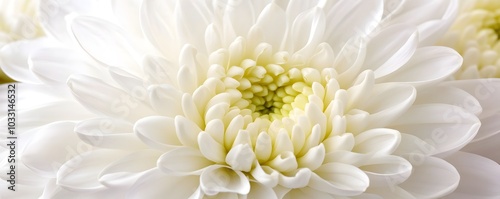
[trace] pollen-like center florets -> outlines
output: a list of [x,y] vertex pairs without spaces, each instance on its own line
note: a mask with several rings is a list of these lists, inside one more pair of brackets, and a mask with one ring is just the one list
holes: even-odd
[[310,83],[304,81],[303,72],[315,73],[320,74],[313,69],[307,68],[300,70],[296,68],[289,69],[281,65],[272,63],[259,63],[250,59],[244,59],[239,66],[230,66],[227,71],[225,81],[238,81],[236,89],[241,93],[242,98],[248,102],[247,108],[253,112],[258,114],[258,116],[270,119],[277,119],[288,115],[293,108],[298,108],[303,109],[305,104],[308,102],[307,95],[311,93]]
[[464,9],[455,22],[449,33],[443,38],[443,44],[455,48],[464,58],[463,68],[455,75],[459,79],[481,78],[500,77],[500,59],[498,59],[500,52],[500,5],[497,1],[489,0],[483,0],[481,1],[475,1],[474,4],[465,4]]
[[[292,110],[297,109],[303,110],[308,101],[308,96],[314,93],[312,87],[314,83],[324,85],[328,79],[332,78],[327,71],[323,71],[303,65],[294,65],[288,62],[289,56],[288,52],[281,51],[272,53],[268,50],[264,50],[256,55],[251,53],[242,53],[238,58],[230,57],[227,62],[212,64],[208,74],[209,78],[216,78],[223,82],[224,86],[222,93],[229,93],[234,97],[230,107],[236,107],[244,112],[248,112],[254,119],[259,118],[267,119],[271,121],[288,116]],[[260,47],[264,49],[269,44],[261,44]],[[230,50],[227,54],[233,54]]]

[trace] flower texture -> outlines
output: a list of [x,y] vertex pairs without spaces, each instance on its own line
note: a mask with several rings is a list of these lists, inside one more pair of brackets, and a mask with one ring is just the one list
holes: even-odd
[[[458,51],[463,57],[464,61],[460,70],[454,75],[454,79],[500,78],[499,63],[500,65],[498,53],[500,48],[498,31],[500,27],[499,17],[500,7],[499,2],[487,0],[469,0],[467,1],[460,1],[460,9],[459,14],[451,28],[438,43],[451,47]],[[496,121],[500,118],[499,113],[490,110],[478,116],[482,122],[482,129],[489,129],[486,134],[480,133],[485,131],[480,130],[474,141],[464,148],[463,150],[483,155],[500,163],[500,157],[494,151],[500,150],[497,145],[499,138],[497,125],[491,121]],[[467,89],[471,92],[473,87],[467,84],[474,81],[461,81]],[[483,96],[482,99],[496,99],[496,97],[488,96]],[[496,81],[492,79],[482,79],[481,82]],[[495,102],[491,101],[489,106],[495,106]]]
[[461,8],[458,17],[452,27],[440,42],[441,44],[454,48],[463,56],[464,60],[463,66],[455,76],[455,78],[460,79],[491,78],[496,78],[500,77],[500,63],[499,59],[500,47],[499,43],[500,23],[500,2],[492,0],[470,0],[466,1],[461,1]]
[[[38,22],[36,22],[35,11],[37,7],[37,0],[6,0],[1,2],[0,3],[0,48],[8,43],[18,40],[25,39],[29,39],[41,36],[43,32],[39,26]],[[2,83],[11,80],[0,70],[0,83]]]
[[[376,198],[426,198],[470,196],[496,196],[500,166],[489,159],[459,150],[474,139],[480,127],[481,105],[488,103],[477,98],[474,90],[461,87],[500,89],[495,82],[482,85],[477,82],[441,83],[459,69],[462,59],[457,52],[447,47],[431,46],[451,22],[456,8],[456,1],[427,2],[419,1],[294,1],[165,1],[161,0],[127,1],[80,1],[62,0],[57,4],[42,0],[41,9],[52,7],[58,12],[46,15],[42,25],[50,37],[11,44],[2,50],[5,71],[21,83],[19,98],[20,144],[19,185],[26,195],[44,198]],[[480,193],[470,189],[471,180],[484,186]],[[480,171],[488,171],[491,175],[481,175]]]

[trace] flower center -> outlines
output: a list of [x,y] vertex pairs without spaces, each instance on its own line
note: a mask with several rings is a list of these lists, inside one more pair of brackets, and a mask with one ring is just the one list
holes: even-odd
[[464,62],[462,68],[455,76],[459,79],[484,78],[500,77],[500,61],[499,57],[500,51],[500,7],[496,1],[484,0],[486,1],[477,1],[472,5],[463,10],[455,22],[450,31],[443,39],[443,44],[451,47],[457,50],[464,58]]
[[287,69],[281,65],[272,63],[266,64],[262,64],[250,59],[245,59],[238,65],[229,67],[224,82],[232,82],[237,81],[238,86],[236,88],[241,94],[243,100],[248,102],[247,108],[256,114],[254,116],[266,118],[272,120],[281,118],[288,115],[290,111],[296,108],[303,109],[305,105],[308,101],[307,97],[311,92],[311,85],[305,82],[303,76],[304,72],[311,73],[316,72],[319,79],[319,72],[314,69],[308,68],[300,70],[296,68]]
[[224,93],[231,98],[229,104],[231,108],[237,108],[245,115],[251,115],[254,121],[256,118],[266,119],[270,121],[279,120],[290,115],[290,113],[297,109],[303,110],[309,101],[309,96],[313,94],[313,84],[323,87],[328,81],[336,76],[334,69],[320,69],[306,67],[306,64],[293,64],[289,61],[289,53],[284,51],[273,52],[271,45],[266,43],[262,43],[253,48],[245,48],[242,40],[236,39],[229,49],[221,49],[212,53],[210,57],[211,66],[208,71],[208,78],[214,78],[220,80],[224,86],[216,91],[216,95]]

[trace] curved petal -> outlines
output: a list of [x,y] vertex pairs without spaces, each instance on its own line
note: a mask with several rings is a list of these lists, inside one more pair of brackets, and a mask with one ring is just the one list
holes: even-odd
[[140,177],[148,170],[156,168],[156,163],[161,154],[159,151],[151,150],[140,150],[129,154],[110,164],[103,169],[99,175],[99,182],[108,187],[112,189],[116,187],[126,187],[130,186]]
[[174,17],[176,24],[177,38],[183,43],[188,43],[194,45],[197,49],[201,51],[205,49],[204,34],[207,27],[210,22],[212,13],[209,12],[207,2],[180,1],[177,1],[174,13],[175,13]]
[[293,189],[284,195],[283,199],[299,199],[318,198],[334,198],[333,196],[325,192],[322,192],[309,187],[306,187],[298,189]]
[[370,40],[367,45],[367,56],[365,59],[368,69],[373,69],[376,78],[382,77],[391,73],[399,69],[404,64],[409,61],[417,49],[418,43],[418,37],[416,33],[416,28],[410,25],[404,24],[398,24],[384,29]]
[[45,38],[33,40],[23,40],[11,43],[2,47],[0,50],[0,66],[2,71],[8,76],[18,81],[26,83],[40,83],[40,81],[34,73],[30,70],[28,60],[29,56],[34,52],[38,51],[44,47],[50,46],[50,40]]
[[392,153],[398,146],[400,142],[401,138],[400,133],[396,130],[390,129],[380,128],[378,129],[371,129],[367,131],[363,132],[359,134],[355,137],[355,147],[353,148],[353,152],[368,154],[375,154],[380,155],[385,154],[387,155]]
[[208,195],[215,195],[219,193],[236,193],[244,195],[248,194],[250,190],[250,186],[249,179],[240,171],[235,171],[225,166],[219,165],[208,166],[201,174],[200,177],[200,186],[203,192]]
[[325,35],[326,37],[326,41],[331,45],[335,52],[338,52],[341,47],[351,38],[354,36],[363,36],[367,35],[377,27],[382,17],[383,11],[383,0],[378,0],[366,2],[358,0],[354,1],[350,0],[340,0],[326,13],[328,24]]
[[[376,84],[371,91],[364,94],[360,102],[355,107],[371,113],[367,117],[368,121],[366,125],[365,129],[384,127],[390,124],[408,110],[412,105],[417,95],[417,91],[414,87],[407,85],[401,85],[390,83],[385,84]],[[386,96],[392,96],[389,98]]]
[[426,154],[435,154],[444,156],[458,150],[463,147],[473,139],[477,132],[480,126],[480,122],[475,115],[457,106],[446,104],[421,104],[412,106],[406,113],[397,120],[391,124],[391,128],[395,129],[403,133],[410,134],[418,137],[426,142],[436,148],[431,151],[421,151]]
[[442,80],[448,77],[458,70],[462,63],[462,57],[455,51],[450,48],[437,46],[432,46],[428,47],[424,47],[418,48],[410,60],[398,70],[386,76],[377,79],[376,82],[406,82],[415,85],[421,85],[428,84]]
[[[498,133],[492,136],[491,136],[486,139],[470,143],[462,149],[460,150],[462,151],[477,154],[491,159],[495,161],[500,164],[500,154],[497,152],[500,151],[500,145],[497,143],[500,143],[500,133]],[[498,123],[498,120],[496,120],[495,123]]]
[[81,122],[76,125],[74,130],[78,135],[80,139],[88,144],[99,147],[103,148],[122,149],[129,150],[147,148],[133,133],[132,125],[130,123],[109,118],[96,118],[94,119],[89,119]]
[[[32,135],[33,136],[29,142],[21,155],[23,158],[23,163],[29,168],[36,172],[37,174],[48,177],[55,177],[55,175],[62,165],[71,158],[80,156],[78,155],[91,150],[91,147],[85,143],[80,141],[77,136],[73,131],[75,124],[74,122],[59,122],[57,123],[52,123],[41,128]],[[40,151],[45,151],[45,153],[40,153]]]
[[198,175],[202,173],[204,168],[214,164],[214,162],[208,160],[202,155],[200,151],[189,147],[180,147],[167,152],[160,157],[159,158],[157,164],[159,169],[164,172],[168,174],[183,175],[189,175],[194,174]]
[[162,199],[166,197],[166,194],[168,194],[168,198],[177,199],[184,199],[188,198],[195,193],[199,185],[199,176],[182,176],[168,175],[154,168],[153,170],[146,172],[142,177],[138,179],[132,187],[126,192],[128,197],[132,199],[142,199],[146,198],[153,199]]
[[500,190],[497,188],[500,187],[500,165],[497,163],[488,159],[474,154],[462,152],[458,152],[446,158],[458,171],[460,175],[460,182],[457,189],[451,194],[445,197],[446,198],[460,199],[471,198],[483,199],[500,197]]
[[149,92],[149,96],[153,109],[159,114],[165,116],[174,117],[177,115],[183,115],[182,106],[178,106],[182,103],[182,92],[171,86],[167,84],[162,84],[160,85],[153,85],[148,88]]
[[433,157],[428,157],[418,164],[413,164],[413,170],[410,178],[401,184],[400,183],[400,187],[404,189],[413,195],[417,198],[438,198],[446,195],[454,191],[457,187],[459,183],[460,179],[460,175],[453,165],[441,159]]
[[251,187],[250,191],[247,195],[247,198],[253,198],[258,199],[256,198],[274,199],[278,199],[277,195],[271,187],[263,185],[259,183],[254,182],[250,182],[250,187]]
[[[131,94],[110,85],[108,83],[93,77],[81,75],[73,75],[69,78],[67,83],[73,94],[80,103],[91,111],[116,118],[122,118],[130,121],[134,121],[141,118],[149,115],[153,115],[153,112],[149,106],[149,105],[142,102]],[[99,88],[101,92],[95,92],[94,88]]]
[[111,198],[115,197],[124,198],[126,197],[127,188],[125,187],[121,187],[113,189],[106,189],[95,191],[96,190],[90,191],[78,191],[66,189],[65,187],[56,184],[56,182],[51,182],[52,184],[51,185],[47,185],[43,191],[43,195],[39,198],[75,198],[73,197],[77,196],[80,198]]
[[401,183],[406,180],[410,176],[412,171],[412,167],[411,163],[407,160],[401,157],[397,156],[380,156],[378,157],[374,157],[361,164],[359,168],[366,173],[370,180],[370,187],[391,187]]
[[421,46],[435,44],[438,39],[446,32],[453,22],[457,13],[458,1],[446,0],[447,1],[431,2],[409,1],[404,1],[401,6],[397,9],[397,13],[394,13],[391,18],[390,23],[408,23],[418,25]]
[[144,34],[151,44],[152,44],[169,60],[177,60],[178,55],[179,51],[174,50],[176,49],[180,49],[179,43],[176,39],[177,35],[175,31],[175,23],[174,8],[176,7],[177,1],[148,0],[143,0],[142,4],[140,16],[141,28]]
[[183,146],[177,137],[175,126],[174,119],[168,117],[158,116],[151,116],[149,117],[143,118],[137,121],[134,126],[134,130],[137,136],[146,144],[152,148],[163,150],[168,150],[175,146]]
[[258,30],[262,32],[263,37],[263,41],[258,42],[265,42],[270,44],[274,47],[279,47],[284,37],[286,30],[286,15],[285,11],[273,2],[267,5],[258,17],[256,23],[252,28],[250,32]]
[[93,62],[87,58],[83,56],[78,52],[71,49],[65,48],[45,48],[41,50],[35,52],[30,55],[30,67],[34,74],[36,74],[39,79],[47,83],[65,83],[71,74],[85,74],[96,77],[103,78],[102,71],[98,71],[95,67],[92,66]]
[[125,31],[121,30],[119,27],[112,23],[95,17],[85,16],[80,16],[73,19],[71,26],[71,30],[79,44],[91,57],[100,62],[109,66],[122,67],[127,69],[134,74],[140,73],[140,71],[137,64],[141,59],[139,51],[140,46],[134,44],[134,39],[125,35]]
[[369,184],[369,179],[367,175],[357,167],[351,165],[340,163],[328,163],[315,170],[312,175],[308,186],[319,191],[336,195],[349,196],[354,196],[362,193],[368,188]]
[[127,154],[127,151],[115,150],[110,150],[105,149],[101,150],[96,150],[83,153],[69,160],[63,164],[57,173],[57,184],[69,190],[74,191],[96,191],[105,189],[105,186],[99,182],[99,175],[106,166],[112,163]]

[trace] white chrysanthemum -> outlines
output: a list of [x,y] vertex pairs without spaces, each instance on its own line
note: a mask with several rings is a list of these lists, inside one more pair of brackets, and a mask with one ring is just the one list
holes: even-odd
[[[35,17],[35,11],[37,7],[37,0],[4,0],[0,2],[0,48],[8,43],[18,40],[25,39],[31,39],[42,35],[41,29]],[[0,70],[0,82],[4,82],[10,79]]]
[[464,58],[463,66],[455,76],[458,79],[495,78],[500,77],[500,44],[499,40],[500,26],[500,2],[495,0],[468,0],[464,1],[460,1],[461,7],[458,17],[449,31],[440,42],[457,50]]
[[[393,5],[388,1],[215,1],[77,1],[62,0],[56,7],[60,12],[46,17],[42,24],[51,37],[27,42],[14,43],[2,49],[3,68],[9,75],[26,84],[19,84],[19,112],[20,152],[19,186],[32,196],[48,198],[221,198],[435,198],[451,194],[493,195],[498,183],[499,165],[483,157],[458,151],[475,137],[480,125],[481,102],[460,85],[439,84],[461,67],[461,57],[450,48],[423,45],[433,42],[450,21],[455,9],[455,1],[435,3],[416,1]],[[483,193],[473,192],[467,184],[469,179],[485,182]],[[474,170],[468,169],[470,159],[479,162]],[[477,175],[478,169],[490,171],[491,175]],[[42,2],[41,8],[48,7],[49,2]]]

